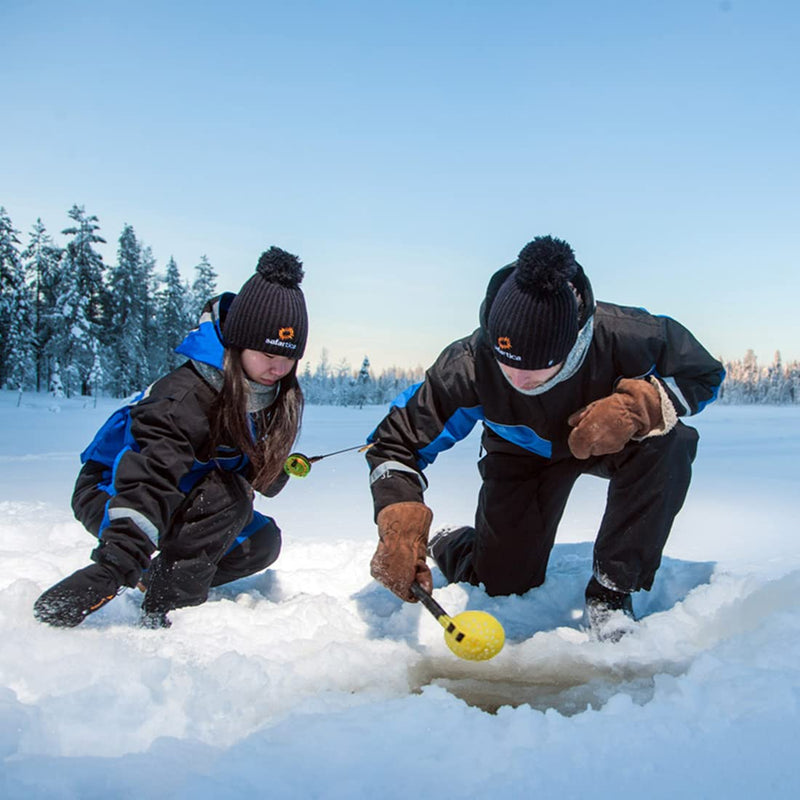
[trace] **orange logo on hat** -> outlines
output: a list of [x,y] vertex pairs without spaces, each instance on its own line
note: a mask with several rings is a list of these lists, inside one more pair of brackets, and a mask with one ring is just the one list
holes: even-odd
[[510,338],[505,336],[500,336],[502,337],[498,337],[497,343],[499,348],[502,350],[507,350],[511,349],[511,342]]
[[294,338],[294,329],[291,327],[283,327],[278,332],[278,336],[281,341],[286,341],[290,340]]

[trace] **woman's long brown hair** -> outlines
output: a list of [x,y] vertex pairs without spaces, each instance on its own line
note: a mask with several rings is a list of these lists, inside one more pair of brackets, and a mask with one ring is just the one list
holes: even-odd
[[[256,490],[262,493],[278,478],[300,430],[304,403],[303,395],[296,376],[297,364],[280,382],[278,395],[273,406],[251,415],[247,411],[248,387],[241,361],[241,350],[229,346],[225,351],[223,366],[223,385],[211,408],[211,457],[215,455],[218,446],[224,444],[238,447],[251,461],[253,472],[250,482]],[[254,433],[251,418],[256,426]]]

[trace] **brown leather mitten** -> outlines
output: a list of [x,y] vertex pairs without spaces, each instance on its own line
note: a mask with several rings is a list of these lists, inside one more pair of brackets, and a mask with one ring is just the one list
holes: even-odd
[[433,515],[431,510],[421,502],[398,502],[383,508],[377,516],[379,542],[370,564],[372,576],[406,602],[417,602],[410,588],[415,579],[428,592],[432,591],[432,575],[426,563],[426,549],[429,530]]
[[664,424],[660,394],[657,388],[647,380],[633,379],[621,379],[613,394],[592,403],[569,417],[568,424],[574,428],[569,436],[568,443],[572,454],[579,459],[620,452],[633,437],[643,437]]

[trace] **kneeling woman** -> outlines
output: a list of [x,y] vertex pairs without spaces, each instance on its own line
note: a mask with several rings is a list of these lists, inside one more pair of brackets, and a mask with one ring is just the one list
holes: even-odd
[[91,555],[93,562],[44,592],[34,604],[35,618],[55,626],[72,627],[115,597],[122,586],[145,588],[142,624],[151,627],[169,626],[168,611],[205,602],[210,588],[261,571],[277,560],[282,536],[274,521],[253,509],[253,490],[272,497],[286,484],[283,465],[299,432],[304,399],[295,374],[306,344],[308,324],[305,300],[299,285],[304,274],[298,258],[274,246],[261,255],[256,272],[235,296],[229,292],[206,303],[199,325],[176,350],[189,359],[110,417],[84,452],[72,502],[75,515],[100,542]]

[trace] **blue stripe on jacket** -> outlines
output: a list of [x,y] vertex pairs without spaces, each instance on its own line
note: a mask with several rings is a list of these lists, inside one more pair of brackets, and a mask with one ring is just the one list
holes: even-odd
[[517,446],[543,457],[552,458],[552,442],[541,437],[530,427],[523,425],[506,425],[486,420],[485,425],[502,438]]
[[[445,423],[441,432],[428,444],[417,451],[417,466],[421,471],[434,462],[437,456],[468,436],[478,421],[483,420],[485,425],[503,439],[525,450],[546,458],[552,458],[552,442],[539,436],[532,428],[524,425],[507,425],[490,421],[485,419],[483,407],[479,405],[469,408],[463,407],[456,410]],[[421,382],[409,387],[392,402],[391,407],[404,408],[420,387]],[[370,442],[375,441],[374,432],[366,440]]]
[[239,534],[234,541],[225,552],[224,555],[228,555],[236,548],[240,546],[255,533],[267,525],[274,522],[273,518],[254,510],[252,520],[248,524]]
[[478,420],[483,418],[483,409],[481,405],[470,408],[460,408],[448,419],[439,435],[427,445],[418,451],[418,459],[417,464],[419,468],[423,469],[434,461],[438,454],[450,448],[457,442],[467,437]]

